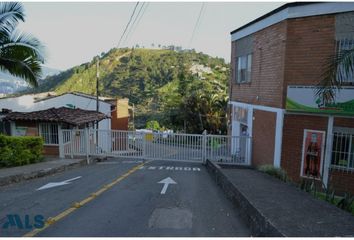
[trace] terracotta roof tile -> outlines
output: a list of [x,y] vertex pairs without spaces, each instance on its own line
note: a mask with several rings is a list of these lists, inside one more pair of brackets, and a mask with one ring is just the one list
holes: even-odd
[[79,125],[95,121],[100,121],[104,119],[109,117],[102,113],[98,113],[95,111],[79,109],[79,108],[74,109],[63,107],[58,108],[52,108],[44,110],[39,111],[27,112],[13,112],[6,115],[5,120],[12,120],[35,121],[58,122],[66,123],[74,125]]

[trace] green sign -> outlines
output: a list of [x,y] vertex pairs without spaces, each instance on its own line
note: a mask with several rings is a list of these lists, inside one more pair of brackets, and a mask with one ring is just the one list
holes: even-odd
[[349,115],[354,116],[354,87],[349,87],[343,88],[337,92],[334,100],[321,96],[317,97],[315,94],[316,87],[312,86],[288,86],[287,96],[286,103],[286,110],[290,111],[299,112],[321,113],[337,115]]

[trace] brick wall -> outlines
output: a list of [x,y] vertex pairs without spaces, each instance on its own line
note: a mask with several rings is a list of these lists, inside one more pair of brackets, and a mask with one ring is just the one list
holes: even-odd
[[324,63],[329,56],[334,54],[335,50],[335,15],[322,15],[324,16],[319,16],[291,19],[287,20],[287,34],[285,58],[284,79],[283,107],[285,107],[286,94],[287,90],[287,85],[315,85],[320,81]]
[[337,170],[332,170],[330,174],[330,187],[335,190],[336,194],[342,194],[346,192],[351,192],[349,193],[354,194],[354,172],[348,172]]
[[304,133],[304,129],[316,130],[323,131],[327,131],[328,117],[315,116],[295,115],[286,114],[284,118],[283,135],[282,151],[281,162],[281,166],[287,173],[290,178],[294,181],[299,182],[300,180],[300,175],[302,156],[303,141]]
[[273,165],[274,159],[275,134],[276,117],[276,113],[257,110],[254,110],[253,132],[252,147],[252,165],[257,166],[265,164],[269,164]]
[[59,146],[50,146],[44,145],[43,151],[43,155],[55,156],[59,156]]
[[339,117],[335,117],[334,120],[334,126],[341,127],[354,128],[354,118],[347,118]]
[[127,117],[117,118],[117,111],[116,109],[112,112],[111,117],[111,129],[116,130],[128,130],[128,128],[129,118]]
[[287,85],[315,85],[320,81],[323,70],[323,65],[328,56],[334,54],[335,48],[335,15],[324,15],[319,16],[291,19],[286,20],[261,30],[252,35],[253,43],[253,50],[251,83],[240,84],[236,84],[235,79],[236,74],[235,57],[237,52],[236,41],[232,42],[231,63],[231,100],[261,105],[284,108],[286,99]]
[[253,34],[253,49],[252,58],[251,81],[250,83],[236,84],[235,78],[237,70],[235,66],[237,50],[236,45],[236,41],[232,42],[231,67],[232,68],[231,75],[231,100],[260,105],[265,105],[275,107],[281,107],[283,79],[283,74],[286,33],[286,21],[283,21]]

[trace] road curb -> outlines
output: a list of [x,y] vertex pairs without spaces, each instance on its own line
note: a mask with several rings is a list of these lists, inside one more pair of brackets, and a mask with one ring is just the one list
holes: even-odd
[[[286,236],[273,226],[271,222],[263,215],[259,212],[257,208],[247,199],[241,191],[237,189],[233,183],[229,180],[221,170],[220,165],[227,168],[231,168],[231,166],[222,164],[217,164],[207,160],[205,165],[209,173],[224,192],[233,205],[240,210],[241,216],[248,226],[250,228],[252,236],[273,237],[284,237]],[[241,166],[238,168],[251,168]]]
[[42,177],[50,175],[61,172],[81,166],[86,165],[87,165],[87,160],[85,159],[81,159],[76,162],[57,167],[39,170],[28,173],[13,175],[4,177],[0,177],[0,186],[3,186],[28,180]]

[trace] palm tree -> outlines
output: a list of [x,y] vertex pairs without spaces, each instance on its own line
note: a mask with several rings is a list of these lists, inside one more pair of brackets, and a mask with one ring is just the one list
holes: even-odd
[[322,98],[326,101],[334,101],[336,94],[341,88],[343,84],[347,79],[347,78],[353,74],[354,66],[354,49],[350,49],[348,50],[341,50],[336,54],[328,58],[324,66],[324,71],[321,80],[317,86],[316,92],[316,96]]
[[5,2],[0,4],[0,71],[8,72],[10,74],[23,79],[31,86],[38,87],[38,80],[41,76],[42,70],[41,64],[45,63],[44,62],[43,47],[39,40],[28,34],[22,33],[15,29],[20,21],[24,21],[24,10],[21,3]]

